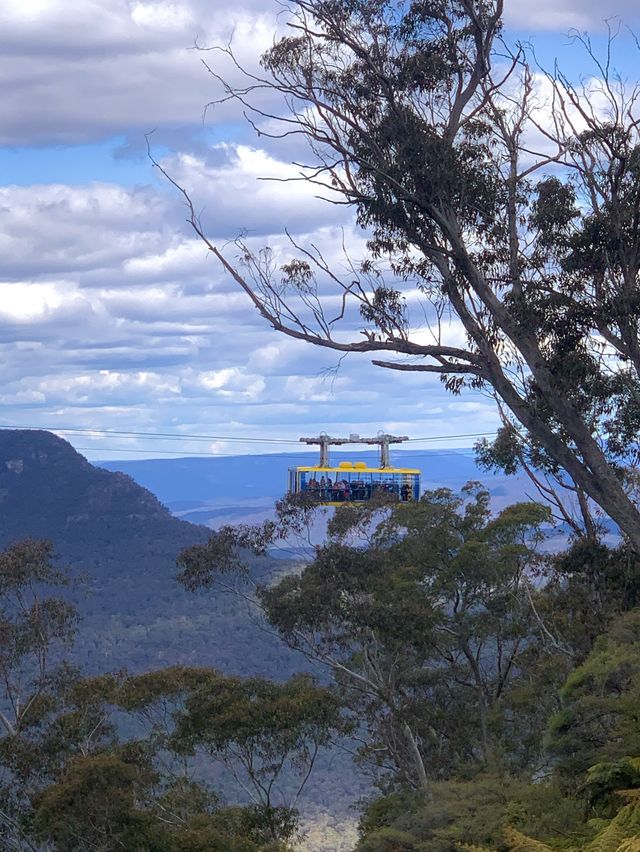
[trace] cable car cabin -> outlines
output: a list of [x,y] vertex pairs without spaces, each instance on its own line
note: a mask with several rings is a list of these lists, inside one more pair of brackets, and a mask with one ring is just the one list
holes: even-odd
[[335,466],[303,466],[289,469],[289,491],[293,494],[304,494],[316,498],[318,503],[331,506],[339,506],[346,502],[361,503],[368,501],[375,495],[387,495],[402,502],[420,499],[420,470],[411,468],[369,467],[363,462],[348,462],[344,461]]
[[[362,438],[354,433],[347,438],[333,438],[323,432],[320,436],[312,438],[300,438],[301,443],[320,445],[319,465],[313,466],[301,466],[289,469],[289,493],[296,495],[310,495],[320,504],[336,506],[346,503],[364,503],[376,495],[385,495],[402,502],[420,499],[420,470],[411,468],[396,468],[391,466],[389,448],[391,443],[398,443],[408,440],[408,436],[396,436],[380,433],[374,438]],[[370,467],[364,462],[343,461],[336,466],[331,464],[329,458],[330,445],[355,444],[379,445],[380,459],[377,467]]]

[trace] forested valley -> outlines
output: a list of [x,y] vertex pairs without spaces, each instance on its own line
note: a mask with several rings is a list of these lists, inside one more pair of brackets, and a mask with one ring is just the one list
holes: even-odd
[[[182,549],[174,569],[176,593],[214,603],[219,613],[251,600],[257,633],[299,659],[296,673],[273,680],[224,672],[198,661],[128,670],[73,664],[73,646],[92,627],[79,621],[69,588],[80,580],[56,561],[51,545],[35,539],[6,546],[0,558],[2,604],[1,815],[6,848],[37,850],[287,850],[301,843],[299,815],[310,778],[346,770],[325,758],[335,744],[353,755],[355,772],[375,784],[360,807],[358,852],[409,850],[635,850],[640,832],[640,587],[634,554],[624,542],[612,547],[585,537],[572,539],[563,552],[550,552],[544,543],[554,525],[549,509],[537,503],[518,503],[492,514],[489,495],[479,483],[470,483],[458,494],[442,487],[409,504],[381,502],[338,508],[329,519],[326,540],[311,550],[304,568],[274,575],[265,554],[279,542],[303,539],[319,507],[298,498],[280,501],[275,519],[258,527],[227,527]],[[22,432],[23,473],[5,467],[7,477],[18,479],[30,469]],[[137,654],[142,655],[145,635],[137,635]],[[64,443],[51,439],[48,452]]]

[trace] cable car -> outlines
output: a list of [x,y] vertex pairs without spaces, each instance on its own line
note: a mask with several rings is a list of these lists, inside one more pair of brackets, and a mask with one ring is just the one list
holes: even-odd
[[[320,460],[316,466],[301,466],[289,468],[289,493],[295,495],[306,495],[315,499],[322,505],[339,506],[345,503],[364,503],[376,496],[386,495],[401,502],[420,499],[420,470],[413,468],[393,467],[390,462],[390,443],[398,443],[408,440],[408,436],[379,435],[375,438],[361,438],[357,435],[352,435],[348,438],[333,438],[323,433],[316,438],[300,438],[301,442],[311,445],[320,445]],[[362,461],[344,461],[332,466],[329,456],[330,445],[357,444],[380,445],[380,459],[377,467],[369,467]]]

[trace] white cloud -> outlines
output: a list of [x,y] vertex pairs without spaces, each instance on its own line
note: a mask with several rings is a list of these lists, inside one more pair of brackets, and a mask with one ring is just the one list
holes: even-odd
[[170,32],[194,25],[194,15],[193,10],[185,5],[170,3],[151,3],[135,2],[131,8],[131,19],[132,23],[155,32],[166,30]]
[[3,302],[0,306],[0,317],[19,323],[31,323],[51,318],[66,303],[72,302],[76,299],[76,295],[65,294],[62,289],[51,283],[12,282],[3,288]]
[[[339,355],[275,334],[186,226],[181,197],[168,186],[127,187],[101,180],[73,186],[54,180],[41,185],[0,187],[0,249],[3,258],[0,313],[0,396],[7,425],[84,426],[94,430],[95,456],[116,440],[98,435],[99,428],[265,437],[321,432],[372,434],[384,428],[414,433],[468,432],[476,417],[486,420],[488,408],[457,409],[435,377],[376,370],[367,356],[346,358],[335,375],[325,371],[338,365]],[[173,176],[190,190],[211,236],[221,245],[246,229],[251,246],[272,245],[277,264],[292,254],[285,227],[308,249],[317,244],[332,267],[349,274],[342,242],[358,257],[366,236],[354,228],[350,212],[314,199],[310,186],[293,180],[291,141],[264,149],[242,135],[237,104],[217,108],[206,117],[218,129],[213,146],[196,145],[188,133],[201,125],[202,106],[219,91],[200,60],[220,61],[220,54],[202,54],[190,49],[196,37],[202,44],[225,43],[232,32],[241,61],[251,65],[271,42],[281,6],[262,0],[241,0],[233,6],[202,0],[139,2],[135,0],[82,0],[71,15],[64,0],[25,0],[0,9],[0,145],[70,144],[119,134],[136,139],[157,125],[159,138],[151,140]],[[157,449],[204,451],[210,444],[156,444]],[[216,440],[214,447],[239,451],[257,448]],[[167,128],[174,130],[175,153],[166,154]],[[358,316],[351,316],[348,336],[358,335]],[[122,447],[146,446],[144,440],[129,439]],[[460,328],[448,329],[457,342]]]
[[[277,22],[278,6],[244,0],[232,5],[192,0],[181,2],[134,3],[123,0],[85,0],[71,9],[65,0],[43,0],[39,2],[3,4],[0,14],[0,83],[4,95],[0,104],[0,145],[70,143],[94,140],[106,135],[134,131],[140,134],[157,126],[200,123],[204,105],[222,92],[203,67],[201,59],[213,56],[193,49],[196,39],[202,46],[226,45],[232,37],[241,61],[254,69],[259,55],[270,45]],[[236,104],[218,108],[209,121],[218,122],[237,119],[241,113]],[[230,66],[227,73],[238,76]]]
[[[240,74],[220,52],[200,52],[193,49],[195,42],[203,46],[225,46],[231,39],[240,64],[256,71],[259,57],[271,44],[275,33],[284,31],[286,16],[277,0],[241,0],[233,4],[219,0],[177,0],[173,2],[133,2],[129,0],[84,0],[71,6],[64,0],[33,0],[3,4],[0,14],[0,84],[4,93],[0,104],[0,145],[29,145],[85,142],[124,132],[140,138],[145,131],[160,128],[201,125],[204,106],[224,93],[215,79],[203,68],[203,59],[234,83],[240,80]],[[536,3],[506,0],[505,19],[507,27],[534,32],[565,32],[570,28],[598,30],[614,16],[633,26],[639,20],[638,0],[612,0],[604,11],[598,0],[542,0]],[[223,125],[231,135],[238,132],[236,122],[242,122],[242,105],[228,101],[207,114],[206,125]],[[266,107],[274,106],[280,100],[266,90],[258,95]],[[295,138],[284,142],[285,147],[297,144]]]
[[[3,188],[0,198],[0,228],[5,232],[5,279],[0,317],[0,400],[5,406],[5,424],[196,432],[200,434],[295,437],[320,431],[373,433],[386,426],[391,411],[394,423],[419,418],[417,429],[468,431],[469,413],[445,408],[447,396],[438,381],[409,374],[388,374],[369,366],[368,356],[346,358],[335,375],[326,371],[337,366],[340,356],[276,334],[259,316],[249,301],[183,228],[163,190],[129,189],[102,183],[75,187],[59,185]],[[282,196],[278,185],[264,184],[260,187],[264,235],[252,237],[256,245],[271,241],[280,259],[292,250],[285,235],[268,233],[269,214],[280,205],[280,213],[308,229],[299,239],[319,246],[334,264],[347,270],[340,228],[296,217],[298,206]],[[227,186],[230,195],[256,174],[258,161],[280,169],[278,162],[252,154],[245,159],[229,160]],[[224,166],[213,170],[219,186],[225,185]],[[202,451],[203,447],[185,442],[178,450]],[[152,444],[159,449],[176,449],[172,442]],[[146,446],[143,439],[118,446]],[[237,451],[267,447],[234,445]],[[102,447],[113,445],[113,438],[102,441]]]
[[96,183],[82,188],[56,184],[22,187],[10,186],[0,187],[0,247],[3,257],[2,277],[43,273],[55,274],[84,270],[96,270],[127,258],[145,248],[166,246],[165,220],[168,212],[167,200],[156,192],[126,188],[111,184]]
[[173,277],[177,274],[183,275],[187,272],[200,272],[207,249],[199,239],[188,239],[159,250],[159,254],[145,254],[128,258],[124,263],[123,268],[127,275],[133,278],[160,280]]
[[262,150],[244,145],[225,145],[213,147],[226,153],[223,163],[211,165],[203,159],[185,154],[169,157],[163,161],[163,165],[174,180],[188,191],[209,234],[214,237],[230,238],[245,233],[251,236],[270,234],[282,235],[286,228],[295,234],[317,229],[324,225],[348,223],[351,217],[342,207],[331,205],[316,197],[316,188],[301,179],[300,169],[276,159]]
[[605,9],[599,0],[564,0],[560,3],[555,0],[539,0],[535,3],[518,0],[505,0],[505,24],[515,29],[530,29],[534,31],[546,31],[565,32],[571,29],[598,31],[605,29],[605,21],[618,17],[629,25],[637,24],[639,11],[637,0],[610,0]]

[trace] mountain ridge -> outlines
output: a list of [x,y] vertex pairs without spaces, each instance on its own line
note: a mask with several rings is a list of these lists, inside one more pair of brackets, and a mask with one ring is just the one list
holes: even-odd
[[65,555],[73,556],[77,537],[86,536],[89,526],[93,537],[102,538],[106,531],[112,536],[129,528],[138,533],[152,524],[156,533],[163,527],[187,539],[202,540],[207,533],[173,517],[167,507],[162,504],[152,492],[137,483],[126,473],[109,471],[92,465],[65,440],[45,430],[2,430],[0,434],[0,544],[5,545],[9,539],[18,537],[49,538],[54,534]]
[[[125,667],[134,673],[169,664],[209,665],[231,674],[263,675],[282,680],[300,669],[300,662],[275,639],[264,634],[246,608],[219,592],[200,597],[184,590],[176,580],[176,558],[183,548],[208,540],[212,530],[174,517],[156,496],[124,473],[95,467],[62,438],[43,430],[0,430],[0,548],[25,537],[51,540],[58,560],[86,578],[83,585],[68,592],[83,621],[74,650],[74,662],[93,673]],[[265,558],[255,568],[268,572],[273,562]],[[264,653],[259,656],[253,652],[258,645]]]

